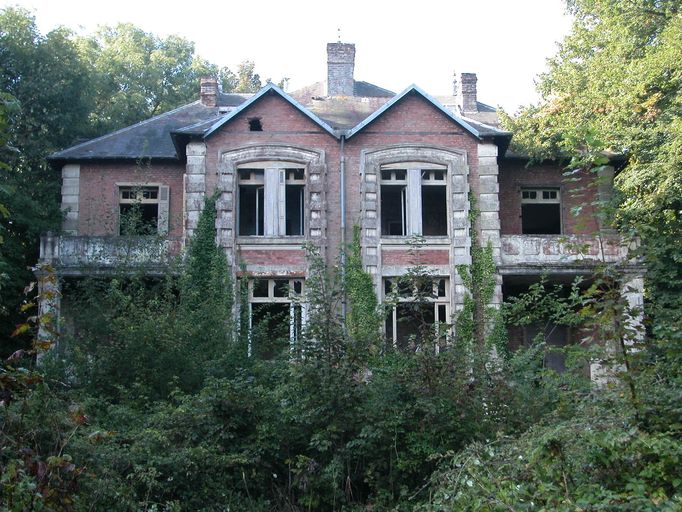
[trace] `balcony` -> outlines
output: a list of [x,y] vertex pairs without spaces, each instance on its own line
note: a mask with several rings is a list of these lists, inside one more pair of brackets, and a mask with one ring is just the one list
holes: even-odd
[[115,236],[63,236],[48,233],[41,236],[40,262],[52,265],[60,275],[81,275],[97,273],[111,273],[115,271],[131,272],[140,271],[150,274],[162,274],[179,254],[183,246],[181,237]]
[[583,235],[501,235],[501,274],[534,274],[539,272],[562,273],[571,273],[582,270],[587,271],[600,264],[622,262],[626,262],[628,258],[628,246],[624,244],[621,238],[615,235],[588,236]]

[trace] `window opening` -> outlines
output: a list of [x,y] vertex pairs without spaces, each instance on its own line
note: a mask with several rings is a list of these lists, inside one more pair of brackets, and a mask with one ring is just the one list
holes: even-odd
[[418,168],[427,164],[411,163],[416,168],[399,168],[395,166],[407,164],[392,164],[381,169],[380,197],[381,217],[381,236],[405,236],[417,234],[427,236],[447,236],[447,172],[445,166],[437,166],[429,163],[427,168]]
[[252,119],[248,119],[249,126],[249,130],[252,131],[263,131],[261,120],[261,118],[250,118]]
[[158,233],[159,204],[159,187],[139,186],[121,186],[119,189],[119,235],[152,235]]
[[566,355],[563,350],[567,345],[569,336],[568,327],[564,325],[557,325],[550,322],[538,322],[529,325],[524,328],[524,342],[528,346],[534,343],[539,335],[546,344],[547,348],[544,359],[544,366],[557,372],[562,372],[566,370]]
[[521,194],[521,200],[522,234],[561,234],[561,208],[560,193],[559,189],[551,189],[522,189]]
[[264,168],[238,168],[239,195],[238,216],[238,236],[302,236],[304,232],[305,198],[305,171],[301,168],[283,168],[275,164]]
[[412,283],[400,278],[387,278],[384,282],[385,299],[390,298],[396,302],[385,322],[386,339],[393,347],[399,350],[414,350],[418,342],[430,336],[436,336],[438,349],[444,347],[446,333],[449,329],[448,318],[449,299],[447,295],[447,278],[429,278]]
[[444,170],[426,170],[422,172],[422,183],[421,187],[422,199],[422,223],[423,235],[428,236],[447,236],[447,196]]
[[248,290],[249,324],[249,354],[266,359],[274,358],[291,349],[300,338],[304,322],[304,312],[305,308],[302,299],[304,289],[303,280],[277,278],[273,279],[259,278],[249,282]]

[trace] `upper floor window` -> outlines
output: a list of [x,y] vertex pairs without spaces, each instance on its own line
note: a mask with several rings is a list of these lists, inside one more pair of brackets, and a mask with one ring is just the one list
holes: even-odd
[[447,173],[446,166],[434,164],[416,163],[401,163],[382,166],[380,184],[381,228],[381,236],[409,236],[413,235],[436,236],[448,236],[447,209]]
[[521,190],[521,198],[522,234],[561,234],[561,203],[560,190],[556,188],[525,188]]
[[288,163],[264,162],[238,168],[238,235],[243,236],[302,236],[304,232],[305,193],[305,170]]
[[132,185],[119,186],[119,235],[144,235],[165,234],[168,229],[168,187],[164,186]]

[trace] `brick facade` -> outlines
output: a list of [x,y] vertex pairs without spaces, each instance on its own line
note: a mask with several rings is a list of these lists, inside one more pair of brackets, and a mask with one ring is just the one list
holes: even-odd
[[117,235],[119,231],[119,184],[164,185],[170,187],[169,202],[169,236],[182,236],[183,232],[184,173],[185,168],[183,164],[153,163],[141,165],[134,163],[89,163],[80,165],[80,176],[79,213],[77,234],[83,236]]

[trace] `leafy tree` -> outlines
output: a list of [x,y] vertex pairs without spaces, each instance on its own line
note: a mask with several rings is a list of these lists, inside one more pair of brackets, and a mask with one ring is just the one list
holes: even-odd
[[90,117],[93,134],[100,134],[135,123],[192,101],[197,98],[197,87],[200,77],[208,75],[218,76],[218,68],[195,55],[193,43],[181,37],[172,35],[164,39],[142,30],[131,24],[119,24],[115,26],[102,26],[95,34],[79,39],[78,44],[81,57],[88,67],[92,77],[89,86],[93,94],[94,103]]
[[582,167],[597,172],[611,154],[619,154],[627,159],[617,178],[622,206],[618,212],[620,224],[625,232],[641,237],[646,260],[649,296],[654,319],[653,331],[664,337],[676,336],[682,328],[682,298],[678,291],[682,283],[682,273],[677,242],[682,236],[682,155],[682,20],[679,1],[674,0],[573,0],[568,2],[569,11],[575,16],[574,27],[537,83],[542,99],[538,105],[525,108],[515,118],[507,117],[507,126],[515,132],[514,145],[536,158],[566,156],[572,159],[571,168]]
[[[40,233],[59,229],[61,218],[59,204],[60,176],[45,162],[45,157],[51,152],[68,145],[87,131],[89,106],[87,96],[89,75],[79,58],[69,30],[57,29],[44,36],[39,33],[32,15],[23,9],[8,8],[0,11],[0,89],[15,99],[16,103],[1,159],[6,167],[0,175],[0,203],[4,204],[10,215],[0,218],[4,241],[2,252],[3,271],[8,277],[3,296],[5,309],[11,314],[15,314],[22,299],[21,290],[33,277],[29,269],[37,261]],[[4,340],[13,329],[13,320],[5,316],[0,323],[0,337]],[[13,343],[4,343],[3,350],[11,349]],[[14,149],[7,152],[7,143]]]

